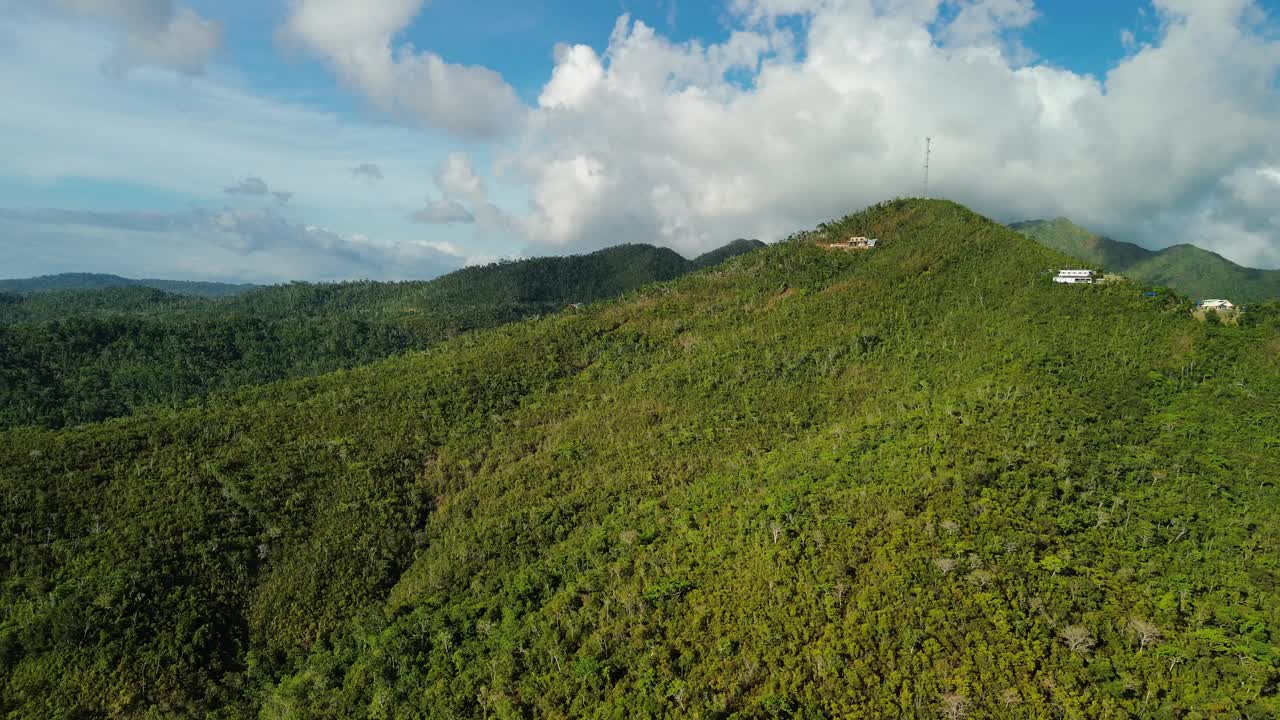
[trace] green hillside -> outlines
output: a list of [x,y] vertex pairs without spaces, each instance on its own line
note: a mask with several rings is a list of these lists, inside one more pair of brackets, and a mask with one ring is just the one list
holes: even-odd
[[0,279],[0,292],[22,294],[63,290],[92,290],[129,287],[145,287],[175,294],[202,297],[224,297],[237,295],[259,287],[251,284],[231,284],[208,282],[147,279],[137,280],[108,274],[88,273],[64,273],[60,274],[20,279]]
[[[244,390],[181,413],[120,419],[66,431],[16,430],[0,433],[0,708],[6,718],[139,717],[284,718],[1147,718],[1272,717],[1279,711],[1280,543],[1280,307],[1261,307],[1233,327],[1195,321],[1176,298],[1146,298],[1135,285],[1056,286],[1044,271],[1067,259],[952,203],[896,200],[721,265],[572,312],[477,332],[368,367]],[[880,237],[881,249],[856,253],[824,251],[814,239],[852,234]]]
[[1102,265],[1109,271],[1123,274],[1142,282],[1171,288],[1197,299],[1212,298],[1226,298],[1240,304],[1280,298],[1280,270],[1264,270],[1242,267],[1215,253],[1187,244],[1174,245],[1159,251],[1151,251],[1130,243],[1117,241],[1095,235],[1064,218],[1014,223],[1010,227],[1050,247],[1082,260]]
[[749,240],[740,238],[698,257],[692,261],[695,266],[702,268],[718,265],[732,257],[765,247],[766,244],[758,240]]
[[[259,288],[234,297],[201,300],[142,287],[50,291],[26,295],[0,294],[0,428],[29,425],[57,427],[102,420],[151,409],[181,407],[190,400],[252,384],[311,375],[357,366],[413,349],[422,349],[460,333],[563,310],[568,305],[609,298],[655,281],[669,280],[700,268],[704,258],[690,262],[669,249],[645,245],[625,245],[579,256],[542,258],[467,268],[428,282],[295,283]],[[753,245],[730,244],[715,253],[723,259],[754,249]]]

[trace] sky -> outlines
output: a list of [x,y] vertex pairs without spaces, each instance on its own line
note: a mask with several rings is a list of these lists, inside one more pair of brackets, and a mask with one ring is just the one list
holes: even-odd
[[886,199],[921,195],[924,137],[933,137],[929,194],[955,200],[1002,222],[1064,215],[1101,234],[1157,248],[1188,241],[1252,267],[1280,268],[1280,0],[296,0],[0,0],[0,235],[0,278],[87,271],[142,277],[259,282],[356,279],[425,279],[471,264],[516,257],[584,252],[625,242],[658,243],[690,257],[742,236],[771,241]]

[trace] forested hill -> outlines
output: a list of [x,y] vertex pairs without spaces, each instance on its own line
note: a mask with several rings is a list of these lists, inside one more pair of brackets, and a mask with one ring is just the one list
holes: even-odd
[[[610,298],[652,282],[668,280],[705,266],[707,256],[690,262],[669,249],[645,245],[623,245],[584,255],[542,258],[467,268],[428,282],[297,283],[259,288],[234,297],[203,300],[144,287],[50,291],[21,295],[0,293],[0,428],[27,425],[59,427],[163,408],[180,407],[192,399],[249,385],[349,368],[409,350],[421,349],[463,332],[563,310],[566,306]],[[722,260],[756,248],[752,244],[733,243],[715,253]]]
[[755,239],[749,240],[740,238],[698,257],[692,261],[696,267],[708,267],[720,264],[734,256],[765,247],[765,243]]
[[129,287],[147,287],[175,294],[202,297],[226,297],[246,292],[259,286],[248,284],[231,284],[207,282],[148,279],[137,280],[108,274],[86,273],[66,273],[21,279],[0,279],[0,292],[21,294],[59,290],[92,290]]
[[1010,227],[1050,247],[1085,261],[1102,265],[1109,271],[1123,274],[1138,281],[1171,288],[1196,299],[1227,298],[1238,304],[1280,299],[1280,270],[1266,270],[1242,267],[1215,253],[1187,244],[1174,245],[1158,251],[1151,251],[1134,244],[1098,236],[1064,218],[1016,223]]
[[354,312],[363,316],[437,314],[455,324],[476,325],[467,315],[477,312],[481,325],[493,324],[485,317],[494,311],[522,316],[561,310],[566,304],[591,302],[613,297],[651,282],[669,280],[697,269],[695,264],[669,249],[643,244],[625,244],[582,255],[542,257],[516,261],[506,261],[464,268],[431,281],[393,282],[295,283],[266,287],[230,301],[224,311],[266,317],[324,316]]
[[[1280,310],[1273,304],[1243,315],[1238,327],[1194,320],[1177,297],[1147,297],[1132,283],[1056,286],[1046,270],[1072,261],[963,208],[943,201],[893,201],[724,264],[575,311],[477,332],[357,370],[252,388],[167,417],[139,416],[65,431],[17,430],[0,433],[0,709],[6,717],[423,718],[1052,718],[1274,717],[1280,710],[1280,512]],[[855,234],[881,238],[875,251],[829,251],[816,242]]]

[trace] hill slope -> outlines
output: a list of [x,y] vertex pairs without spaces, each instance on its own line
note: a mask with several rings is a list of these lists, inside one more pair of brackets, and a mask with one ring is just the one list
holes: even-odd
[[765,247],[765,243],[755,239],[749,240],[740,238],[714,250],[708,252],[691,261],[696,267],[703,268],[718,265],[733,257]]
[[1280,569],[1276,477],[1280,475],[1280,315],[1265,307],[1239,328],[1194,322],[1179,304],[1145,298],[1130,284],[1056,287],[1043,272],[1066,258],[949,202],[903,200],[823,226],[823,232],[881,237],[882,248],[864,253],[826,252],[808,235],[587,309],[479,332],[358,370],[254,388],[169,417],[137,417],[66,431],[0,432],[0,711],[14,717],[175,715],[228,718],[385,717],[959,717],[1090,717],[1270,716],[1276,712]]
[[1265,270],[1242,267],[1215,253],[1187,244],[1176,245],[1157,251],[1095,235],[1063,218],[1015,223],[1010,227],[1050,247],[1082,260],[1103,265],[1110,271],[1120,273],[1142,282],[1168,287],[1195,298],[1228,298],[1237,303],[1251,303],[1280,298],[1280,270]]
[[0,291],[21,294],[62,290],[90,290],[129,287],[146,287],[174,294],[202,297],[226,297],[244,293],[259,286],[248,284],[231,284],[207,282],[148,279],[137,280],[108,274],[86,273],[66,273],[21,279],[0,279]]
[[[578,256],[542,258],[467,268],[428,282],[297,283],[260,288],[232,297],[209,300],[179,296],[144,287],[50,291],[20,296],[0,293],[0,427],[35,425],[59,427],[135,413],[148,408],[179,406],[192,399],[244,386],[356,366],[413,349],[422,349],[459,333],[562,310],[570,303],[586,303],[612,297],[654,281],[668,280],[700,268],[706,257],[690,262],[669,249],[645,245],[624,245]],[[731,244],[715,253],[725,259],[755,248]]]

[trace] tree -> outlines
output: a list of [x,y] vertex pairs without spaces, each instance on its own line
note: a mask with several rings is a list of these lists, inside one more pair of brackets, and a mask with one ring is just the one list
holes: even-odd
[[1096,640],[1092,633],[1085,627],[1078,625],[1073,625],[1066,628],[1061,634],[1062,638],[1070,650],[1079,654],[1083,654],[1087,652],[1096,644]]
[[1129,626],[1139,644],[1140,649],[1145,649],[1151,644],[1160,640],[1163,635],[1162,631],[1154,624],[1136,617],[1129,621]]
[[949,720],[959,720],[967,716],[968,712],[968,700],[962,695],[958,693],[949,693],[943,696],[941,703],[941,709],[943,716]]

